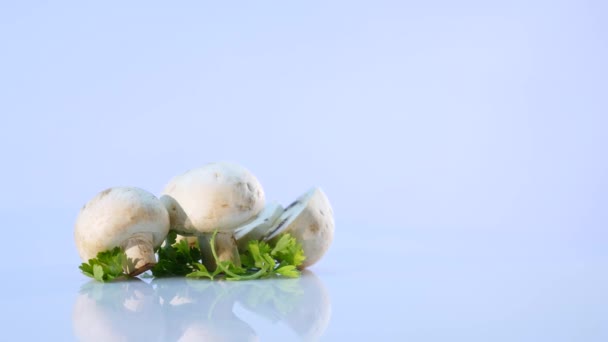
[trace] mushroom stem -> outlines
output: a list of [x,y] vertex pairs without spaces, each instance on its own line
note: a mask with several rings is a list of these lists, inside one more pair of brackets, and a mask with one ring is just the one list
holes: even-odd
[[[215,253],[220,261],[232,261],[236,266],[240,267],[241,265],[237,244],[233,232],[218,232],[215,237],[214,244]],[[203,233],[199,238],[199,245],[203,259],[204,266],[210,271],[214,271],[217,267],[211,248],[211,240],[214,233]]]
[[130,276],[136,276],[152,268],[156,263],[156,261],[153,244],[153,233],[140,232],[134,234],[123,243],[122,246],[128,261],[125,267],[125,272]]

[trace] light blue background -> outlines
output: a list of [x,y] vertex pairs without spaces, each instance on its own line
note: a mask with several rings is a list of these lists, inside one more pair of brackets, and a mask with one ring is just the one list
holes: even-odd
[[[73,242],[73,223],[80,207],[100,190],[117,185],[139,186],[158,194],[173,175],[215,160],[235,160],[252,170],[264,185],[267,198],[286,204],[313,185],[320,185],[329,196],[336,214],[336,241],[325,259],[313,269],[320,275],[357,274],[352,259],[362,258],[371,269],[375,249],[417,268],[416,252],[440,260],[465,260],[511,270],[510,260],[525,265],[572,263],[584,271],[572,276],[587,284],[604,284],[608,242],[608,4],[603,1],[434,1],[418,2],[388,1],[212,2],[85,2],[3,1],[0,5],[0,144],[2,191],[0,210],[3,230],[8,240],[0,253],[3,260],[21,260],[1,267],[22,272],[22,262],[76,272],[79,261]],[[535,271],[547,268],[543,265],[512,274],[522,282],[550,283]],[[466,267],[461,276],[481,274]],[[604,314],[588,311],[590,318],[608,317]],[[498,282],[517,296],[518,290]],[[606,303],[606,297],[589,301]],[[336,304],[337,313],[347,309]]]

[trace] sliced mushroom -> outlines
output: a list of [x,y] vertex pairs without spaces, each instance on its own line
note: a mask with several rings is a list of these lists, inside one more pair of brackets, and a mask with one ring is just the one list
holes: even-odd
[[235,236],[238,246],[241,251],[245,249],[249,241],[254,240],[259,240],[266,236],[275,223],[284,211],[282,206],[275,202],[273,202],[265,207],[257,216],[254,220],[238,228],[235,232]]
[[334,230],[335,225],[332,208],[325,194],[319,187],[310,190],[301,196],[294,202],[285,209],[283,213],[267,234],[264,240],[269,241],[277,238],[284,233],[289,233],[297,239],[302,245],[306,259],[300,268],[304,268],[313,265],[325,254],[333,240]]

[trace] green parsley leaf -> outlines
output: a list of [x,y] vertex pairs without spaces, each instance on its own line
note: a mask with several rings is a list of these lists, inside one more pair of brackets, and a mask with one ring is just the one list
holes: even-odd
[[97,264],[93,266],[93,273],[94,279],[99,280],[97,281],[103,282],[104,280],[104,273],[103,268],[99,265]]
[[[255,240],[249,241],[246,250],[240,255],[241,261],[241,268],[235,267],[233,263],[228,262],[221,265],[225,270],[226,280],[245,280],[263,278],[274,276],[294,277],[298,277],[301,273],[297,270],[297,266],[301,265],[304,259],[304,255],[302,247],[295,238],[288,234],[283,234],[275,243]],[[214,244],[211,244],[213,253],[213,249]]]
[[285,265],[287,266],[282,266],[278,268],[277,267],[276,273],[277,273],[283,276],[294,278],[299,277],[300,273],[294,265]]
[[288,265],[300,266],[305,259],[304,253],[301,244],[299,244],[295,238],[288,234],[283,234],[276,243],[272,251],[272,256],[284,262]]
[[210,248],[217,265],[217,269],[212,275],[206,270],[196,270],[190,273],[187,277],[200,278],[204,277],[212,279],[217,275],[221,275],[227,280],[247,280],[263,278],[274,276],[297,277],[300,273],[297,268],[303,260],[303,251],[301,246],[296,240],[288,234],[283,235],[275,244],[262,241],[253,240],[249,242],[245,251],[241,256],[241,266],[236,266],[232,261],[220,261],[215,250],[215,239],[218,231],[215,231],[210,240]]
[[272,249],[271,253],[272,255],[276,255],[278,253],[283,251],[288,250],[293,240],[289,238],[292,237],[288,234],[283,234],[276,243],[274,248]]
[[186,276],[196,271],[201,271],[196,265],[201,263],[201,253],[198,246],[189,246],[188,242],[185,239],[175,244],[176,238],[176,233],[171,231],[167,237],[166,244],[158,250],[158,262],[151,270],[154,277]]
[[214,276],[214,274],[210,273],[206,268],[205,266],[199,263],[195,263],[194,266],[199,270],[196,270],[186,275],[187,278],[207,278],[211,280],[213,280]]
[[130,261],[127,258],[123,251],[120,247],[115,247],[114,249],[98,253],[96,258],[91,259],[86,263],[82,263],[79,267],[84,275],[93,278],[98,281],[103,282],[111,281],[117,278],[125,277],[127,276],[123,271]]

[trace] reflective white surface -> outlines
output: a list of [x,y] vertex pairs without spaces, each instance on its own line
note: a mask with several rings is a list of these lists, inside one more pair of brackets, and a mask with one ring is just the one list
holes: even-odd
[[600,248],[548,236],[484,233],[404,231],[401,237],[357,237],[344,231],[339,234],[328,255],[299,279],[278,279],[242,282],[215,282],[179,279],[148,279],[107,284],[94,283],[80,274],[75,265],[34,267],[29,269],[9,268],[4,271],[0,287],[4,300],[1,308],[3,335],[7,340],[158,341],[339,340],[378,339],[418,341],[604,341],[608,339],[608,276],[605,272],[607,261]]

